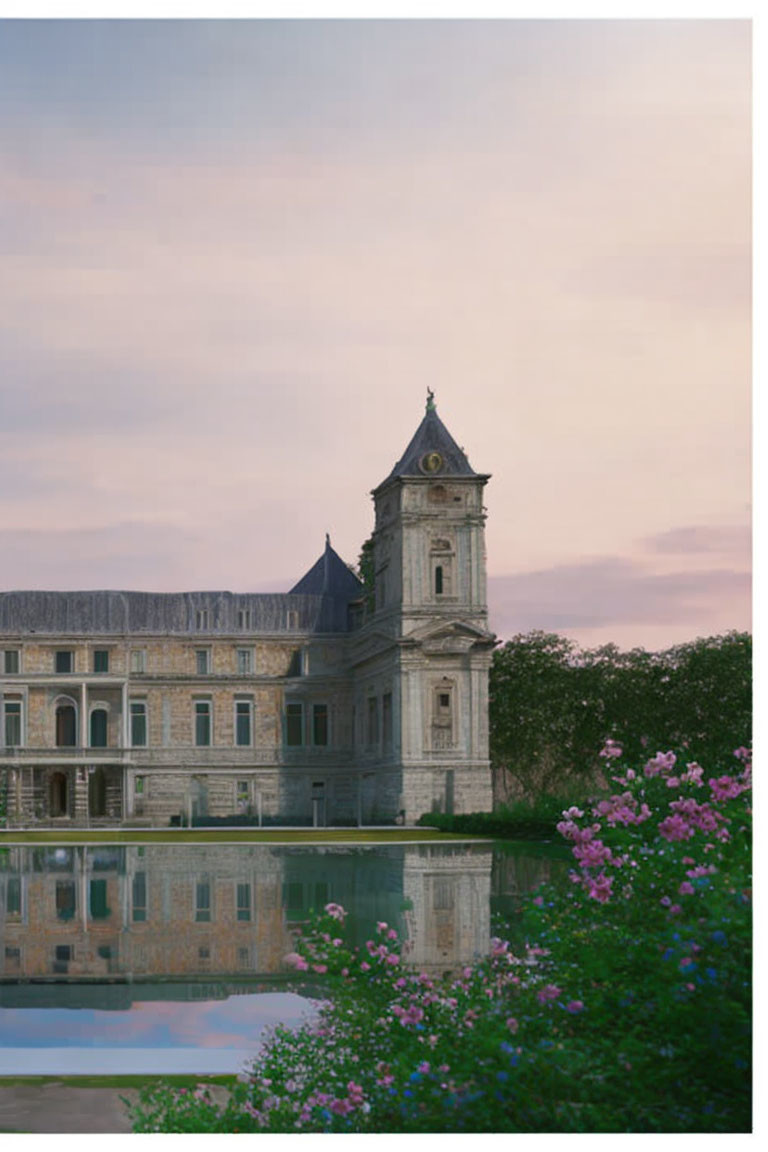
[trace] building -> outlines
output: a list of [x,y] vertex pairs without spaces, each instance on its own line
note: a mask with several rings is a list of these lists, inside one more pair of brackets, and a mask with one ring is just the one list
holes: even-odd
[[483,490],[489,476],[476,473],[439,418],[430,392],[425,416],[396,466],[373,491],[375,526],[372,538],[373,590],[371,594],[326,540],[324,553],[288,594],[9,591],[0,593],[0,797],[8,826],[168,825],[169,823],[246,814],[265,823],[328,825],[412,822],[426,811],[475,811],[491,809],[487,685],[493,638],[487,624]]

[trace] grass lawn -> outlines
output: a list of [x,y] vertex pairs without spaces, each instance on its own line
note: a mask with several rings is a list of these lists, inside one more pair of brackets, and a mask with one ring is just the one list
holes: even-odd
[[25,1076],[0,1076],[0,1087],[14,1087],[26,1085],[58,1084],[71,1087],[84,1088],[114,1088],[118,1089],[141,1088],[155,1085],[159,1080],[177,1087],[193,1088],[199,1084],[222,1085],[233,1085],[237,1080],[236,1075],[196,1075],[176,1074],[150,1075],[119,1075],[111,1074],[102,1076],[94,1075],[77,1075],[67,1076],[55,1075]]
[[363,829],[358,828],[306,829],[192,829],[79,829],[68,830],[0,830],[0,845],[49,843],[53,844],[142,843],[222,843],[287,844],[293,843],[328,844],[445,842],[488,839],[486,837],[449,833],[427,828],[405,828]]

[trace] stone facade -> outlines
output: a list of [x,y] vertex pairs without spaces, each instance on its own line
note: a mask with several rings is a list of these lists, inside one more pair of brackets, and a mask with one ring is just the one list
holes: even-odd
[[372,549],[375,586],[370,594],[327,542],[323,555],[288,594],[88,592],[0,592],[0,801],[10,826],[154,825],[244,815],[265,823],[326,825],[410,822],[426,811],[475,811],[491,809],[487,683],[493,637],[487,629],[483,489],[488,477],[475,472],[440,420],[431,397],[423,421],[391,475],[374,490],[375,524]]

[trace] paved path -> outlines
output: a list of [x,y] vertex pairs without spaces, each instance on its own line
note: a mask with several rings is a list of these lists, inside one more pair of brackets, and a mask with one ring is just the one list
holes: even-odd
[[52,1082],[22,1084],[13,1086],[0,1086],[0,1133],[129,1133],[131,1128],[121,1096],[134,1100],[137,1096],[136,1089],[96,1088],[80,1088]]

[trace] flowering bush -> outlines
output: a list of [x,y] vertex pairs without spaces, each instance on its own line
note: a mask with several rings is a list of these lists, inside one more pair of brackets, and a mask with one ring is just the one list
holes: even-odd
[[381,921],[363,948],[352,949],[344,942],[344,909],[332,903],[285,960],[293,969],[328,981],[330,999],[320,1005],[317,1019],[295,1031],[277,1027],[245,1082],[223,1103],[180,1095],[162,1086],[145,1093],[134,1113],[134,1131],[408,1132],[740,1132],[749,1130],[750,988],[750,768],[747,750],[738,749],[738,771],[707,778],[698,764],[679,765],[673,753],[657,754],[639,771],[621,767],[621,748],[610,741],[603,752],[617,790],[564,812],[557,829],[571,845],[574,862],[570,891],[541,890],[529,903],[524,922],[528,943],[515,949],[501,937],[492,939],[489,956],[446,979],[409,969],[407,951],[395,930]]

